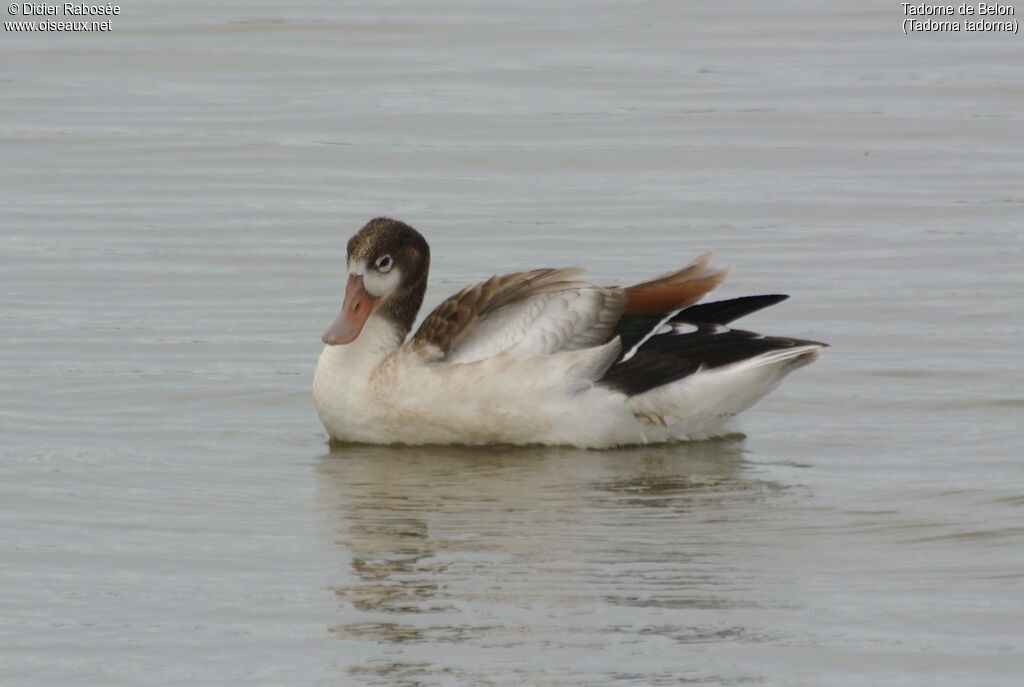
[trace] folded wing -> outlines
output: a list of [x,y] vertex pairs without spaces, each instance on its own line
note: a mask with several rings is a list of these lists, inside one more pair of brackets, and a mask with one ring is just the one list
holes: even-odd
[[507,352],[517,355],[549,354],[592,347],[609,341],[625,307],[627,296],[622,288],[605,288],[574,279],[582,270],[575,268],[543,269],[498,276],[464,289],[439,305],[424,321],[408,345],[419,347],[429,358],[452,364],[472,362]]

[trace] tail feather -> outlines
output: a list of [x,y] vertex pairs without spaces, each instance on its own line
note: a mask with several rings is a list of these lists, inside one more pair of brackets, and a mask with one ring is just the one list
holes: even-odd
[[700,256],[691,264],[680,270],[664,274],[652,280],[626,288],[627,300],[624,315],[662,315],[694,304],[724,281],[733,268],[712,268],[709,263],[714,254],[709,252]]

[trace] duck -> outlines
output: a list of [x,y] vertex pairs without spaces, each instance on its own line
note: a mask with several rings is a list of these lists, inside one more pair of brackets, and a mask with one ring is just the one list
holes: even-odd
[[427,240],[407,223],[380,216],[367,223],[347,242],[347,282],[340,313],[321,337],[324,344],[313,377],[313,402],[332,444],[358,443],[424,445],[562,445],[593,449],[707,439],[734,433],[729,421],[773,390],[787,374],[816,360],[827,343],[770,335],[730,328],[732,321],[789,298],[777,293],[698,303],[729,276],[731,268],[715,268],[708,252],[682,268],[629,287],[596,285],[580,279],[581,268],[543,268],[494,276],[459,291],[436,306],[409,337],[425,297],[431,255]]

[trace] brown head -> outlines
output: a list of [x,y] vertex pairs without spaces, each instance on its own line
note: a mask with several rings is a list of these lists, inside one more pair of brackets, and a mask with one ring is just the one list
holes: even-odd
[[401,222],[386,218],[375,218],[368,223],[349,240],[347,248],[348,283],[342,308],[336,320],[323,335],[323,342],[329,345],[347,344],[355,340],[371,315],[385,318],[396,330],[402,340],[411,328],[422,302],[425,292],[430,260],[429,246],[424,238],[413,228]]

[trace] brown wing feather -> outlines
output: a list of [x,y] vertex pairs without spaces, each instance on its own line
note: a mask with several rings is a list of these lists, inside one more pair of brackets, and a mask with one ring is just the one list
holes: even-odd
[[709,263],[713,254],[706,252],[685,268],[627,288],[627,302],[624,315],[662,315],[695,303],[725,280],[731,271],[731,267],[719,269],[710,267]]
[[561,283],[579,274],[582,270],[578,268],[553,269],[547,268],[492,277],[486,281],[467,287],[438,305],[423,322],[409,343],[415,345],[436,347],[445,355],[451,351],[474,319],[503,306],[519,301],[550,288],[558,288]]

